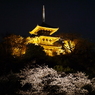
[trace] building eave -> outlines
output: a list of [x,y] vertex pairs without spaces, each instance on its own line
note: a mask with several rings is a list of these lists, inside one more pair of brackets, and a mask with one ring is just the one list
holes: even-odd
[[28,33],[32,34],[37,35],[37,32],[40,30],[51,31],[50,34],[51,35],[56,32],[59,28],[55,28],[45,27],[38,25],[33,29],[33,30]]

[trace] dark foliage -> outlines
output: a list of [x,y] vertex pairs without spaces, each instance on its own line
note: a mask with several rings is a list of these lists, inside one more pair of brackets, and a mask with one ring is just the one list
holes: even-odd
[[83,86],[85,87],[81,87],[87,90],[88,90],[89,94],[88,92],[88,95],[95,95],[95,90],[93,90],[92,86],[88,84],[88,85]]
[[26,90],[30,91],[32,87],[31,84],[28,83],[24,85],[21,89],[21,90],[26,91],[28,91]]
[[19,90],[21,86],[18,80],[20,79],[15,76],[17,75],[15,75],[11,73],[12,74],[10,74],[6,76],[2,76],[0,80],[0,95],[20,95],[18,94],[17,93]]
[[44,52],[42,47],[37,45],[32,44],[28,44],[27,47],[26,53],[27,54],[23,55],[23,60],[30,61],[34,60],[39,61],[41,60],[42,62],[44,60],[46,56],[45,52]]
[[49,92],[47,95],[66,95],[66,92],[63,92],[59,93],[59,91],[60,87],[56,85],[50,86],[51,85],[47,85],[44,87],[44,91]]

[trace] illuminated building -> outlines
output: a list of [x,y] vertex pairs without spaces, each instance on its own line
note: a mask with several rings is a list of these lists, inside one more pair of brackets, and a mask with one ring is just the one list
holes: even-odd
[[56,52],[57,54],[58,51],[57,50],[61,49],[61,45],[59,48],[59,46],[55,46],[54,43],[60,39],[60,37],[56,37],[50,36],[60,28],[55,28],[51,27],[45,23],[44,22],[40,25],[37,25],[33,30],[29,32],[31,35],[35,35],[35,37],[27,37],[27,43],[31,43],[37,45],[39,45],[43,47],[45,52],[46,52],[47,55],[52,56],[53,56],[53,53]]
[[[61,40],[61,38],[59,37],[53,37],[52,34],[56,32],[59,28],[57,27],[53,27],[45,23],[45,9],[43,5],[43,21],[41,25],[37,25],[33,30],[29,32],[31,35],[31,37],[27,37],[26,42],[26,44],[33,43],[31,44],[39,45],[43,47],[45,52],[46,52],[46,54],[50,56],[59,55],[62,53],[63,54],[70,53],[71,51],[71,46],[73,50],[74,44],[74,43],[68,40]],[[62,44],[58,44],[59,40],[61,43]],[[69,41],[69,45],[68,43]]]

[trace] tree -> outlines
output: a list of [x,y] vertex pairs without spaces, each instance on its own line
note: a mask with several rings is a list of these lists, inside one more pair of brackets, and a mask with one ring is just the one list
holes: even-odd
[[45,62],[46,58],[47,57],[45,52],[44,51],[43,47],[39,46],[40,45],[28,44],[27,47],[26,52],[23,56],[23,60],[30,61],[34,60],[35,62],[34,63],[37,61],[40,65],[41,61],[43,64]]
[[7,51],[11,50],[10,51],[13,56],[20,56],[24,54],[25,54],[26,48],[25,42],[25,38],[21,37],[20,35],[16,35],[12,34],[13,35],[10,35],[6,37],[4,37],[4,43],[6,46],[6,51]]
[[[48,66],[40,66],[33,68],[27,67],[24,69],[20,71],[22,72],[18,74],[18,76],[21,80],[20,81],[21,86],[22,84],[22,88],[19,93],[25,95],[30,95],[34,94],[39,95],[37,94],[42,95],[88,95],[90,91],[91,95],[94,95],[95,93],[95,82],[94,78],[91,80],[87,78],[89,77],[85,75],[85,73],[80,72],[74,73],[70,73],[66,75],[64,72],[60,73],[59,73],[53,69],[51,68],[46,67]],[[91,89],[90,90],[83,86],[88,86],[86,85],[90,85]],[[91,93],[93,93],[94,91],[94,94]]]
[[78,34],[70,33],[63,33],[55,36],[60,37],[60,39],[57,43],[58,46],[60,44],[62,46],[62,50],[63,49],[65,54],[70,53],[72,53],[76,45],[77,41],[76,39],[79,39],[79,35]]
[[21,63],[21,58],[23,54],[23,50],[27,49],[26,48],[26,45],[24,44],[25,40],[24,38],[18,35],[7,35],[7,36],[3,38],[3,40],[0,44],[0,74],[3,75],[1,74],[6,74],[10,72],[11,71],[15,71],[13,72],[19,71],[20,68],[23,67]]

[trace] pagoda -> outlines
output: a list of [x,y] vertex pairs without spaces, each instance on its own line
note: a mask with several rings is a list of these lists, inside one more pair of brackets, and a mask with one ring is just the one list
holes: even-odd
[[31,37],[27,37],[27,43],[31,43],[37,45],[39,45],[44,48],[44,52],[45,51],[47,55],[52,56],[54,56],[54,54],[60,55],[61,52],[62,54],[64,50],[62,49],[62,45],[57,45],[53,44],[60,40],[60,37],[53,37],[52,34],[53,34],[60,28],[56,27],[53,27],[45,23],[45,8],[43,4],[43,20],[42,24],[36,26],[33,30],[29,32],[31,35]]

